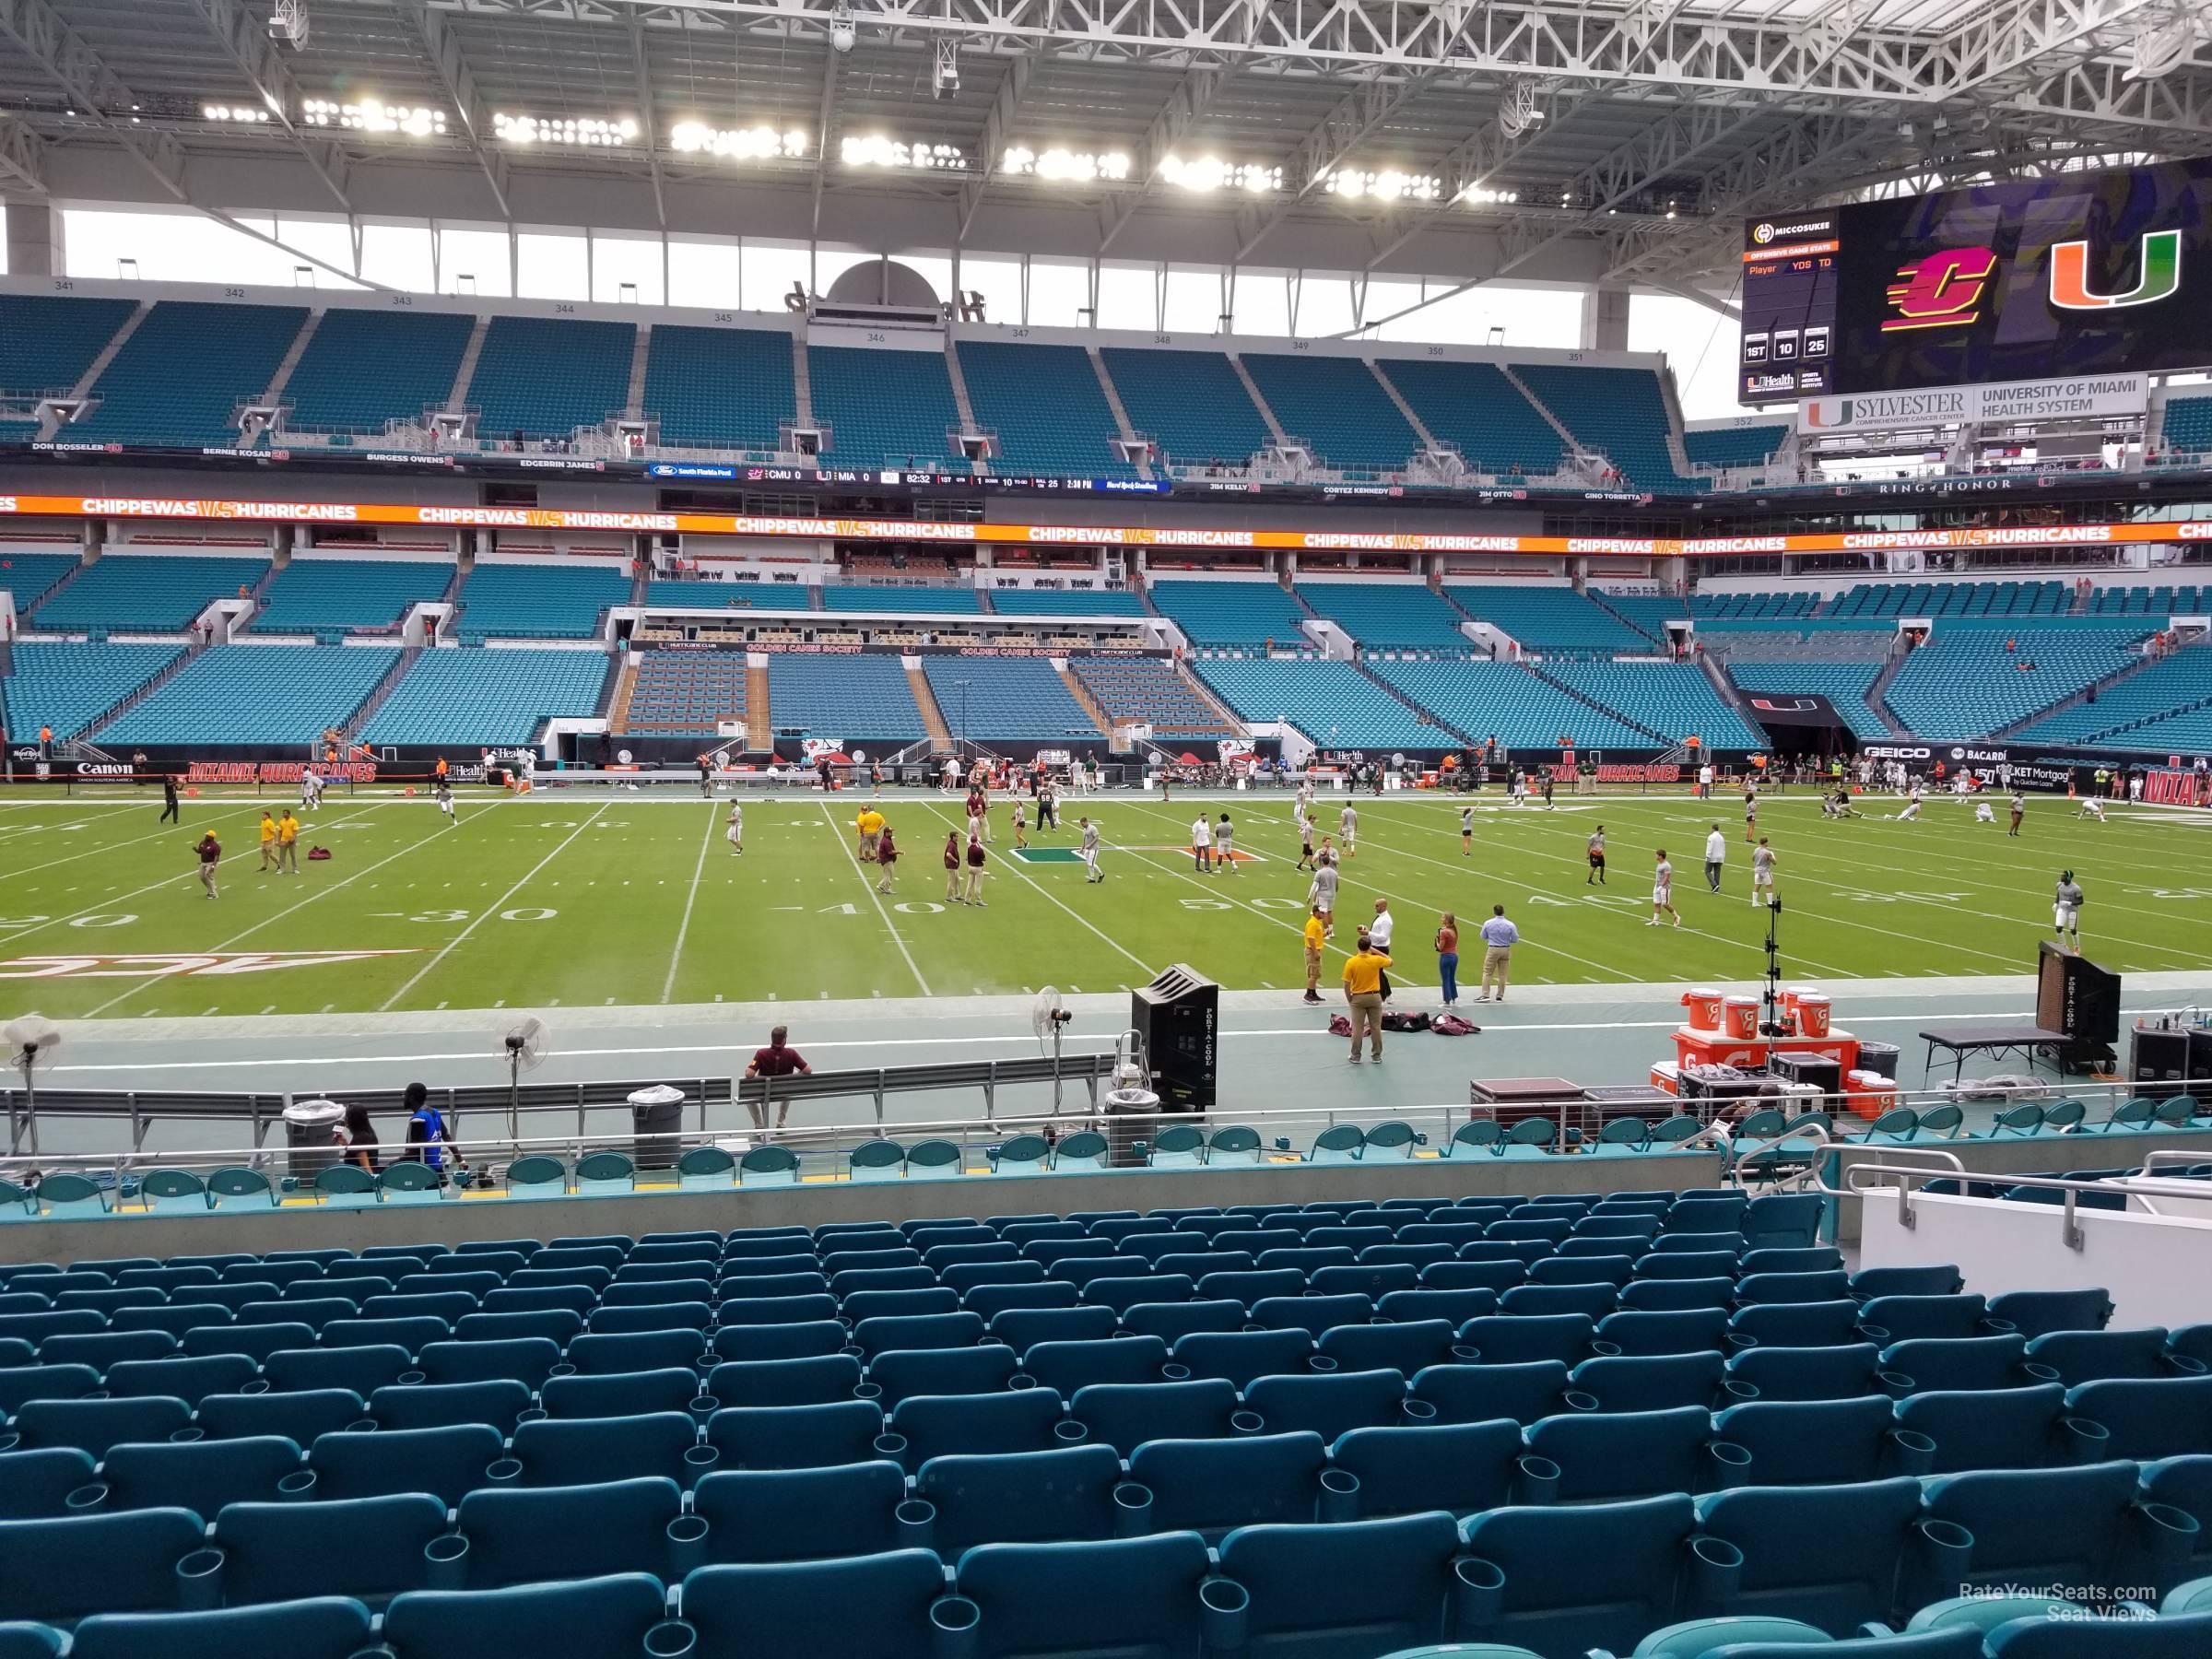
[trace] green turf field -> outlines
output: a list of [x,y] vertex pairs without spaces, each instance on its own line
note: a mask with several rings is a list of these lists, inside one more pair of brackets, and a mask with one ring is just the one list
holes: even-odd
[[[1044,857],[1018,862],[1001,806],[985,910],[946,905],[939,852],[960,804],[936,793],[890,793],[882,803],[903,851],[896,893],[881,897],[853,861],[849,823],[864,796],[747,798],[743,857],[723,840],[724,800],[546,789],[525,797],[468,794],[452,829],[425,797],[334,794],[300,837],[334,852],[296,877],[257,873],[257,800],[205,795],[185,802],[183,827],[158,825],[156,799],[18,794],[0,798],[0,1012],[113,1018],[960,995],[1036,989],[1116,991],[1180,960],[1237,989],[1298,987],[1305,893],[1288,798],[1273,793],[1223,797],[1247,859],[1235,874],[1196,875],[1183,848],[1197,802],[1126,795],[1069,800],[1065,830],[1030,838]],[[2048,924],[2058,870],[2071,865],[2087,890],[2088,952],[2118,971],[2193,970],[2211,963],[2212,844],[2200,819],[2115,807],[2111,823],[2078,822],[2063,800],[2034,797],[2019,841],[1949,799],[1929,801],[1922,822],[1823,821],[1809,793],[1768,800],[1760,822],[1779,851],[1784,969],[1793,980],[2024,972]],[[1763,970],[1764,915],[1750,903],[1740,800],[1627,795],[1560,801],[1558,812],[1508,809],[1495,794],[1479,799],[1472,857],[1462,856],[1456,798],[1362,799],[1358,853],[1345,865],[1337,943],[1381,895],[1398,915],[1397,980],[1433,985],[1431,932],[1439,911],[1459,912],[1472,979],[1472,928],[1501,900],[1524,934],[1515,970],[1523,983],[1747,982]],[[1672,853],[1680,929],[1646,927],[1653,847]],[[1103,826],[1107,881],[1087,886],[1072,826],[1088,810]],[[210,826],[226,845],[219,900],[201,895],[191,845]],[[1703,834],[1716,816],[1732,839],[1724,897],[1704,890]],[[1609,834],[1611,886],[1585,886],[1584,839],[1599,820]],[[1324,798],[1317,816],[1333,830],[1340,801]]]

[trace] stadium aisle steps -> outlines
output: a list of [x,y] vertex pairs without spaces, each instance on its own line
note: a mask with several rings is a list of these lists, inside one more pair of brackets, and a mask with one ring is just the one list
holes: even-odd
[[91,413],[70,424],[64,434],[72,442],[105,441],[158,446],[232,446],[241,441],[235,416],[238,406],[262,397],[309,314],[304,307],[159,300],[98,377],[92,391],[102,401]]

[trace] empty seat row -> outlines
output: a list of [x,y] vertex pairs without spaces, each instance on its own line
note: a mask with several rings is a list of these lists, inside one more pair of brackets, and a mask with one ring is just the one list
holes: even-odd
[[[344,1658],[379,1633],[393,1653],[685,1653],[933,1655],[957,1631],[982,1654],[1365,1653],[1441,1638],[1522,1642],[1547,1659],[1634,1643],[1684,1618],[1794,1621],[1818,1639],[1852,1636],[1876,1621],[1972,1631],[1951,1647],[1921,1643],[1914,1654],[1980,1653],[1974,1617],[2011,1623],[2025,1594],[2097,1602],[2185,1589],[2195,1516],[2159,1495],[2170,1471],[2116,1460],[2063,1471],[1987,1472],[1923,1485],[1907,1477],[1813,1489],[1749,1488],[1570,1507],[1493,1505],[1462,1519],[1437,1508],[1394,1517],[1268,1522],[1114,1535],[1129,1515],[1173,1506],[1176,1482],[1218,1472],[1171,1444],[1149,1467],[1077,1450],[997,1460],[956,1459],[913,1488],[889,1465],[814,1472],[806,1479],[712,1474],[690,1493],[653,1477],[580,1488],[471,1492],[451,1515],[430,1497],[229,1507],[212,1524],[177,1508],[0,1524],[0,1613],[63,1622],[90,1614],[78,1636],[97,1652],[119,1612],[206,1609],[188,1617],[138,1622],[129,1632],[163,1653],[257,1653],[281,1631],[282,1652]],[[748,1544],[818,1541],[824,1524],[876,1546],[817,1559],[747,1559]],[[1324,1459],[1319,1445],[1254,1442],[1293,1490]],[[1042,1534],[1042,1539],[959,1543],[968,1517]],[[2202,1641],[2212,1617],[2191,1614],[2194,1586],[2174,1613],[2182,1637]],[[1275,1513],[1275,1494],[1255,1491],[1246,1507]],[[2198,1654],[2186,1643],[2122,1652]],[[1468,1442],[1469,1456],[1511,1454]]]

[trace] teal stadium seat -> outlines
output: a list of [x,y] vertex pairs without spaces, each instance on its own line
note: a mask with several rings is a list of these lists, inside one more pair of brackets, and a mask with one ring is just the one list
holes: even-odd
[[1565,735],[1583,747],[1647,747],[1652,740],[1613,713],[1594,708],[1516,663],[1475,659],[1464,662],[1399,661],[1373,664],[1374,673],[1458,731],[1481,739],[1494,735],[1509,747],[1550,747]]
[[0,589],[5,589],[13,599],[18,616],[28,615],[58,582],[80,568],[83,562],[77,555],[7,550],[6,537],[0,537]]
[[53,296],[9,295],[0,298],[0,394],[20,399],[64,395],[74,390],[102,349],[136,308],[134,301],[124,299],[81,299]]
[[2183,751],[2205,747],[2212,721],[2212,651],[2193,644],[2148,665],[2100,691],[2097,700],[2053,712],[2019,733],[2021,739],[2124,748],[2173,747]]
[[1411,649],[1463,656],[1473,650],[1472,641],[1459,631],[1461,618],[1453,608],[1418,581],[1389,582],[1316,580],[1298,582],[1296,594],[1319,615],[1340,624],[1367,653]]
[[96,733],[100,741],[116,744],[312,744],[324,730],[344,725],[398,659],[394,648],[347,648],[283,644],[213,646],[190,662],[180,673]]
[[1241,468],[1274,441],[1265,421],[1223,351],[1102,347],[1100,355],[1136,434],[1153,441],[1169,465],[1201,466],[1213,463]]
[[972,411],[980,427],[996,434],[999,451],[992,459],[993,471],[1007,474],[1085,477],[1130,477],[1136,472],[1112,446],[1119,431],[1087,349],[1080,347],[963,339],[956,347]]
[[1471,469],[1494,475],[1547,477],[1559,472],[1566,449],[1557,430],[1495,364],[1425,359],[1381,359],[1378,365],[1435,439],[1456,449]]
[[361,731],[365,741],[401,744],[435,744],[460,748],[530,742],[547,718],[560,716],[588,718],[596,712],[609,670],[609,658],[597,651],[443,648],[424,653]]
[[933,656],[923,659],[924,674],[940,712],[955,735],[990,741],[1043,741],[1059,747],[1097,744],[1105,738],[1049,663],[1041,658],[980,658]]
[[1784,423],[1730,426],[1684,431],[1684,449],[1691,464],[1727,468],[1757,467],[1767,465],[1786,440],[1790,429]]
[[1553,364],[1520,364],[1515,371],[1535,395],[1583,445],[1605,454],[1628,481],[1641,488],[1677,490],[1699,488],[1700,482],[1679,473],[1666,442],[1672,419],[1658,375],[1649,370]]
[[254,634],[395,630],[412,605],[441,599],[453,582],[456,567],[450,562],[320,558],[298,555],[271,579],[264,594],[264,605],[250,625]]
[[663,446],[775,452],[782,447],[782,428],[795,420],[796,406],[793,337],[783,331],[655,324],[648,337],[643,413],[658,422],[658,440]]
[[1193,647],[1200,651],[1218,650],[1317,649],[1302,631],[1302,615],[1294,600],[1270,580],[1214,581],[1165,578],[1154,581],[1149,593],[1155,606],[1184,631]]
[[824,586],[822,607],[830,611],[899,614],[981,614],[981,605],[971,585],[902,583],[858,582]]
[[70,642],[30,642],[15,645],[10,653],[12,670],[0,683],[9,731],[32,735],[49,725],[59,737],[74,736],[133,690],[163,670],[184,653],[182,646]]
[[2144,630],[2084,623],[2017,629],[2008,624],[1938,626],[1931,639],[1908,655],[1888,688],[1887,700],[1906,726],[1922,738],[1952,741],[1983,737],[2066,698],[2139,659],[2132,648]]
[[1607,662],[1546,664],[1544,672],[1563,685],[1673,743],[1697,735],[1710,748],[1751,750],[1764,742],[1718,694],[1699,665],[1685,663]]
[[636,328],[629,324],[502,315],[491,319],[466,394],[467,405],[477,411],[477,432],[481,439],[509,441],[518,430],[526,441],[569,438],[578,428],[594,427],[624,409],[636,341]]
[[300,307],[165,300],[156,303],[93,383],[100,406],[63,429],[67,442],[102,441],[153,446],[236,445],[241,439],[235,415],[241,404],[261,400],[310,313]]
[[1299,660],[1221,659],[1196,662],[1196,672],[1241,719],[1258,722],[1287,719],[1322,746],[1374,749],[1430,748],[1456,746],[1458,738],[1445,727],[1425,721],[1348,663]]
[[428,412],[445,408],[477,320],[471,313],[413,309],[391,310],[335,306],[324,312],[283,391],[287,431],[381,435],[393,421],[420,428]]
[[1668,641],[1667,622],[1688,620],[1688,611],[1683,600],[1670,594],[1592,589],[1590,596],[1653,642],[1664,646]]
[[912,466],[938,472],[968,470],[965,459],[958,459],[949,435],[958,431],[960,420],[943,349],[914,350],[845,347],[813,347],[807,353],[814,419],[829,429],[825,456],[832,465],[866,468]]
[[588,639],[596,635],[601,616],[607,608],[629,602],[632,583],[628,571],[612,564],[547,564],[519,560],[500,562],[479,560],[465,580],[460,593],[459,637],[465,642],[478,642],[488,638],[547,639]]
[[1058,589],[1026,587],[994,588],[990,596],[994,609],[1001,614],[1029,616],[1137,617],[1147,614],[1136,593],[1127,589]]
[[1649,651],[1651,641],[1605,608],[1567,585],[1527,583],[1447,583],[1445,595],[1475,619],[1490,623],[1529,651],[1547,653],[1640,653]]
[[1324,464],[1345,470],[1402,471],[1422,446],[1418,436],[1369,365],[1362,359],[1254,352],[1241,353],[1244,367],[1287,437],[1304,439]]
[[802,609],[807,608],[806,590],[791,583],[776,584],[757,582],[691,580],[655,580],[648,582],[646,602],[649,606],[701,610]]
[[2212,453],[2212,396],[2196,396],[2171,398],[2166,406],[2163,428],[2163,448],[2166,454]]
[[270,572],[268,559],[177,554],[157,555],[113,552],[103,557],[43,604],[34,615],[34,625],[44,629],[144,629],[182,631],[214,600],[234,596],[241,588],[252,589]]
[[825,657],[770,653],[769,666],[771,704],[775,723],[844,741],[911,741],[927,735],[900,660],[883,655]]

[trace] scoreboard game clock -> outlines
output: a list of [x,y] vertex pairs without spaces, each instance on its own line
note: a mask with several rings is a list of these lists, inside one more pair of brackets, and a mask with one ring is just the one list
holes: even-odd
[[1738,394],[1745,403],[2107,375],[2179,371],[2212,366],[2212,157],[2183,161],[1981,184],[1930,194],[1751,219],[1746,226]]

